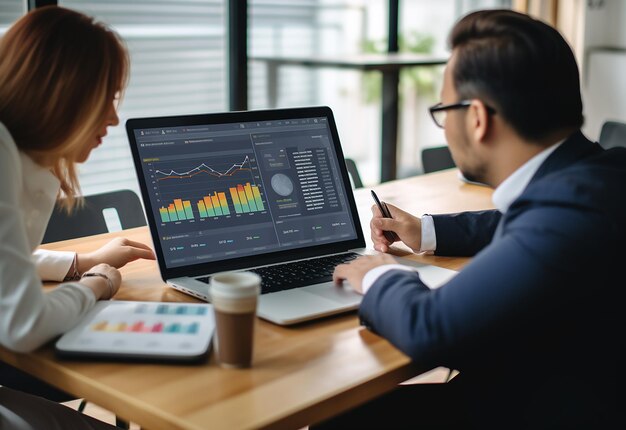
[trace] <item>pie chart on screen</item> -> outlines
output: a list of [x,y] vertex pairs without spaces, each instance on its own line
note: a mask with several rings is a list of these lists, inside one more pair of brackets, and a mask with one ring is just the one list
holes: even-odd
[[290,178],[286,174],[278,173],[271,177],[271,186],[274,191],[281,196],[288,196],[292,193],[294,188],[293,183]]

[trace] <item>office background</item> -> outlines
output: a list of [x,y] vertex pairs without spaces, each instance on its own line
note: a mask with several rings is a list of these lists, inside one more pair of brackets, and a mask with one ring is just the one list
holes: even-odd
[[[80,169],[80,179],[85,195],[124,188],[139,192],[123,126],[126,119],[136,117],[212,112],[229,110],[229,49],[228,0],[85,0],[0,0],[0,35],[31,6],[53,3],[85,12],[114,27],[124,38],[131,52],[131,81],[120,110],[121,126],[111,129],[104,143]],[[478,9],[508,7],[524,10],[553,22],[566,36],[576,51],[583,75],[586,121],[585,130],[591,138],[597,138],[604,120],[626,121],[626,82],[621,78],[626,72],[626,2],[619,0],[524,1],[516,0],[403,0],[399,3],[398,42],[400,51],[447,56],[446,36],[454,21],[467,12]],[[389,0],[248,0],[247,41],[248,64],[247,107],[253,109],[269,108],[267,68],[264,63],[254,58],[264,56],[322,56],[341,57],[361,53],[386,52]],[[279,68],[277,107],[324,104],[333,107],[346,156],[355,160],[366,185],[380,183],[381,107],[381,79],[379,73],[342,69],[287,66]],[[423,148],[445,144],[443,132],[434,126],[427,115],[427,106],[437,102],[443,66],[405,68],[401,73],[398,136],[398,178],[421,173],[420,153]],[[230,37],[246,33],[235,27],[230,29]]]
[[[130,117],[224,111],[230,108],[228,57],[229,51],[228,0],[58,0],[58,4],[88,13],[113,26],[128,43],[132,59],[131,82],[120,111],[122,125]],[[585,132],[592,138],[598,138],[602,123],[607,120],[626,121],[626,2],[620,0],[400,0],[400,50],[446,56],[445,37],[455,20],[471,10],[504,7],[526,10],[553,23],[562,30],[574,48],[582,71],[586,121]],[[312,56],[323,55],[340,57],[363,52],[382,52],[386,50],[388,0],[249,0],[247,35],[249,61],[247,91],[249,109],[269,108],[266,66],[253,58],[261,56],[282,55]],[[335,112],[345,153],[357,162],[366,186],[380,182],[380,101],[381,81],[377,72],[287,67],[280,71],[278,107],[324,104],[331,106]],[[420,154],[422,148],[444,144],[443,132],[433,126],[425,108],[438,101],[442,67],[408,69],[403,72],[401,86],[398,173],[400,177],[421,173]],[[79,170],[85,195],[120,189],[139,191],[123,126],[111,129],[104,143]],[[0,35],[31,6],[57,1],[19,0],[0,0]]]

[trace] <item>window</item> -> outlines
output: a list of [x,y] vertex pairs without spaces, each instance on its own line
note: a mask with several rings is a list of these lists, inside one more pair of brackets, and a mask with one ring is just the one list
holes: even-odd
[[[411,176],[421,172],[421,150],[426,147],[446,145],[443,130],[437,128],[430,118],[427,107],[439,101],[443,72],[443,67],[407,69],[401,76],[402,96],[400,111],[398,170],[400,176]],[[448,34],[456,21],[466,14],[480,9],[501,8],[511,8],[511,0],[461,0],[457,1],[425,0],[403,0],[401,6],[399,33],[404,38],[405,50],[418,50],[430,45],[430,52],[440,54],[448,54],[447,43]]]
[[6,31],[8,27],[22,15],[25,13],[25,2],[21,0],[3,0],[0,3],[0,36]]
[[[309,56],[319,54],[319,34],[321,30],[318,21],[319,0],[303,0],[296,2],[285,0],[250,0],[249,5],[248,49],[251,59],[249,63],[249,109],[269,108],[266,68],[264,63],[254,61],[254,56],[288,55]],[[317,76],[313,70],[302,68],[280,69],[279,90],[280,97],[278,101],[280,106],[300,106],[313,104],[317,97]]]
[[[131,81],[120,111],[121,126],[111,129],[103,144],[80,169],[81,182],[85,195],[124,187],[139,191],[123,124],[129,117],[138,117],[223,111],[228,109],[226,1],[216,0],[59,0],[60,5],[88,13],[114,27],[127,42],[131,55]],[[249,0],[248,50],[250,55],[248,88],[250,109],[269,108],[267,66],[254,57],[273,55],[314,56],[343,56],[384,49],[387,30],[387,0]],[[354,70],[298,67],[281,67],[279,73],[277,106],[328,105],[334,110],[345,155],[355,159],[366,184],[378,183],[380,170],[380,77],[377,72],[363,73]],[[426,107],[438,100],[443,67],[406,69],[402,74],[399,137],[399,174],[404,175],[419,173],[419,153],[423,147],[440,145],[445,142],[442,131],[431,125]],[[400,31],[404,49],[446,54],[446,35],[457,18],[471,10],[490,7],[510,7],[512,0],[401,0],[400,5]],[[6,8],[4,0],[1,11]]]
[[[253,59],[264,56],[284,56],[305,57],[310,56],[339,57],[368,52],[386,52],[388,0],[314,0],[294,2],[290,1],[250,0],[249,51],[251,57],[250,88],[251,108],[269,108],[266,64]],[[380,179],[381,98],[381,78],[378,72],[363,73],[348,69],[312,68],[293,66],[280,66],[278,77],[278,93],[277,106],[282,107],[315,104],[328,105],[333,109],[345,155],[356,160],[365,184],[376,184]],[[399,136],[399,174],[405,176],[421,172],[420,153],[423,147],[445,144],[443,132],[432,124],[426,107],[435,103],[439,97],[443,66],[406,69],[401,73]],[[511,0],[400,0],[400,30],[401,50],[448,56],[446,41],[449,30],[459,17],[473,10],[485,8],[509,8]]]
[[[269,88],[266,63],[254,59],[258,57],[274,56],[315,57],[320,56],[339,57],[360,52],[367,24],[368,11],[367,2],[336,0],[305,0],[296,2],[283,0],[251,0],[249,14],[250,96],[250,108],[283,107],[313,105],[327,105],[332,108],[336,118],[342,145],[347,156],[357,158],[361,161],[372,159],[375,164],[379,157],[370,157],[369,147],[365,145],[362,135],[370,132],[361,121],[369,122],[354,115],[354,105],[360,102],[361,73],[352,70],[336,70],[325,68],[313,68],[294,66],[280,66],[278,70],[278,95],[275,106],[270,105],[268,95]],[[366,143],[379,141],[377,135]]]
[[[139,191],[123,124],[128,118],[162,115],[174,115],[228,110],[226,3],[219,0],[196,0],[174,1],[141,0],[130,3],[123,0],[60,0],[59,4],[91,15],[115,28],[125,40],[131,53],[131,80],[120,110],[120,127],[110,128],[104,143],[80,169],[80,180],[84,194],[89,194],[122,188]],[[261,53],[316,53],[318,47],[317,0],[293,2],[292,1],[250,1],[250,48]],[[309,70],[299,69],[282,74],[281,92],[289,95],[285,101],[287,105],[312,105],[317,93],[316,75]],[[267,106],[263,65],[250,63],[249,108],[263,108]]]
[[88,14],[112,26],[126,40],[131,56],[131,79],[120,109],[120,126],[111,128],[101,147],[94,151],[88,161],[80,167],[80,181],[84,195],[124,188],[139,191],[124,125],[127,118],[222,111],[227,109],[227,97],[225,17],[224,2],[220,0],[181,0],[177,1],[137,0],[130,2],[123,0],[60,0],[59,4]]

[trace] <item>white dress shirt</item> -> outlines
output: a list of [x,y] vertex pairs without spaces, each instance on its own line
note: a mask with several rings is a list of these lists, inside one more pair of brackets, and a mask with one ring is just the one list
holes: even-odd
[[0,122],[0,344],[10,349],[22,352],[31,351],[56,336],[72,328],[77,322],[96,302],[93,292],[88,288],[78,283],[65,283],[47,294],[43,292],[41,279],[61,281],[71,266],[74,256],[72,252],[33,251],[41,242],[60,187],[60,182],[49,170],[38,165],[29,156],[19,151],[7,128]]
[[[523,192],[541,165],[565,140],[561,140],[545,149],[541,152],[533,157],[520,167],[508,177],[497,187],[492,196],[492,201],[497,210],[504,214],[510,206]],[[425,215],[421,217],[422,235],[421,247],[420,252],[436,251],[436,235],[433,218],[429,215]],[[398,269],[410,271],[416,270],[414,268],[398,264],[388,264],[371,269],[364,277],[362,285],[363,294],[365,294],[378,278],[388,271]]]

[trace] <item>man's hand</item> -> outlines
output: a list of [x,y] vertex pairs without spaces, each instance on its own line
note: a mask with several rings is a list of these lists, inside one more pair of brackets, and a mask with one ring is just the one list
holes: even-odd
[[128,263],[141,258],[152,260],[156,258],[154,253],[150,247],[142,243],[129,240],[125,238],[115,238],[108,243],[97,250],[90,253],[82,254],[78,254],[78,269],[81,274],[96,264],[104,263],[116,268],[122,267]]
[[333,276],[334,284],[341,285],[344,280],[347,280],[357,293],[363,294],[362,287],[362,282],[364,277],[368,271],[378,266],[398,263],[392,256],[384,254],[372,256],[362,256],[348,263],[338,265],[335,269]]
[[415,252],[420,252],[421,246],[421,219],[410,214],[388,203],[386,204],[392,216],[392,219],[384,218],[376,205],[372,206],[373,217],[370,223],[371,232],[371,236],[375,249],[381,252],[389,252],[389,247],[392,243],[382,234],[384,230],[394,232],[399,238],[403,242]]

